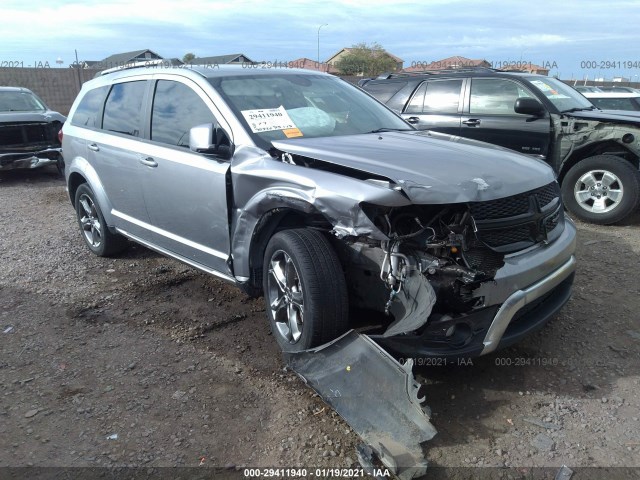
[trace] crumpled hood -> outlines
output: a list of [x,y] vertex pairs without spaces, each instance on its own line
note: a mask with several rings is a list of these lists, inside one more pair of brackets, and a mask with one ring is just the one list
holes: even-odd
[[0,123],[12,123],[35,122],[47,122],[58,121],[63,123],[66,121],[66,117],[57,112],[48,110],[47,111],[33,112],[16,112],[12,111],[8,112],[0,112]]
[[272,142],[277,149],[288,153],[347,167],[386,178],[399,185],[414,203],[440,204],[490,200],[528,191],[552,182],[555,177],[553,170],[542,161],[485,143],[454,136],[429,132],[387,132],[383,133],[315,138],[302,138]]

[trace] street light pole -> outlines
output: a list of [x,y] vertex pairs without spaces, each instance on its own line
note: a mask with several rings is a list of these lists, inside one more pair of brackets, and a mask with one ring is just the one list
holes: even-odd
[[328,24],[323,24],[318,27],[317,41],[317,59],[318,67],[320,70],[320,29],[325,26],[328,26]]

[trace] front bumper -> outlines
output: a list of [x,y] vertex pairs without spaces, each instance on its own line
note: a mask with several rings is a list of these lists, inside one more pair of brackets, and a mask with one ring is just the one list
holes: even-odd
[[4,153],[0,154],[0,170],[27,169],[32,169],[42,167],[48,165],[53,165],[57,164],[59,158],[61,158],[62,150],[61,148],[47,148],[42,150],[26,153],[22,152],[18,153]]
[[573,254],[575,249],[575,226],[568,220],[562,236],[553,244],[505,259],[505,266],[499,270],[493,282],[484,285],[486,295],[485,299],[487,307],[475,310],[469,314],[453,317],[446,316],[430,319],[429,323],[416,333],[389,337],[374,335],[369,336],[385,349],[400,357],[473,357],[486,354],[514,343],[544,326],[570,298],[574,277],[576,261]]

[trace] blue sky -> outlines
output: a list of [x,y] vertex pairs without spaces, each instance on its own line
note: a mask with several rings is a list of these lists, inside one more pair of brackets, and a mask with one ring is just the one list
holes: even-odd
[[428,62],[455,55],[476,59],[483,58],[498,66],[507,62],[528,61],[551,68],[551,74],[559,74],[562,78],[611,77],[617,74],[640,81],[640,28],[640,3],[636,0],[603,0],[521,2],[515,1],[429,0],[418,3],[383,0],[359,0],[311,2],[303,1],[223,2],[199,0],[99,0],[19,0],[1,0],[0,62],[21,62],[24,66],[47,62],[54,67],[57,58],[62,58],[65,67],[74,60],[74,49],[78,50],[79,60],[100,60],[114,53],[149,48],[164,57],[181,57],[189,51],[201,57],[242,52],[253,60],[287,61],[302,57],[317,59],[318,27],[325,24],[320,33],[320,56],[323,61],[341,48],[361,42],[376,42],[404,60],[406,68],[415,62]]

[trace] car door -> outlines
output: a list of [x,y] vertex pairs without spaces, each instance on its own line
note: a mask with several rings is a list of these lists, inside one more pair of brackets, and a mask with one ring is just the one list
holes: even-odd
[[111,205],[111,213],[115,219],[115,225],[130,234],[145,238],[146,230],[145,226],[149,220],[140,183],[140,165],[138,156],[140,140],[144,134],[143,117],[144,106],[147,93],[148,80],[138,79],[113,84],[106,99],[102,113],[101,128],[88,130],[86,134],[87,152],[90,163],[96,171]]
[[226,275],[231,275],[227,262],[229,258],[229,239],[227,183],[229,161],[189,150],[189,132],[192,127],[204,124],[219,124],[221,119],[212,102],[198,85],[190,80],[174,76],[155,78],[151,96],[151,105],[148,141],[141,152],[139,162],[143,164],[141,179],[155,245],[197,266]]
[[521,153],[539,156],[545,158],[548,152],[551,135],[551,121],[547,112],[541,117],[515,113],[514,109],[515,101],[519,98],[537,98],[530,91],[520,84],[513,80],[505,78],[470,78],[469,100],[465,102],[464,113],[462,117],[460,135],[466,137],[502,146]]
[[460,135],[460,125],[463,100],[463,78],[454,79],[428,80],[422,83],[416,90],[402,113],[403,118],[420,130],[431,130],[456,135]]

